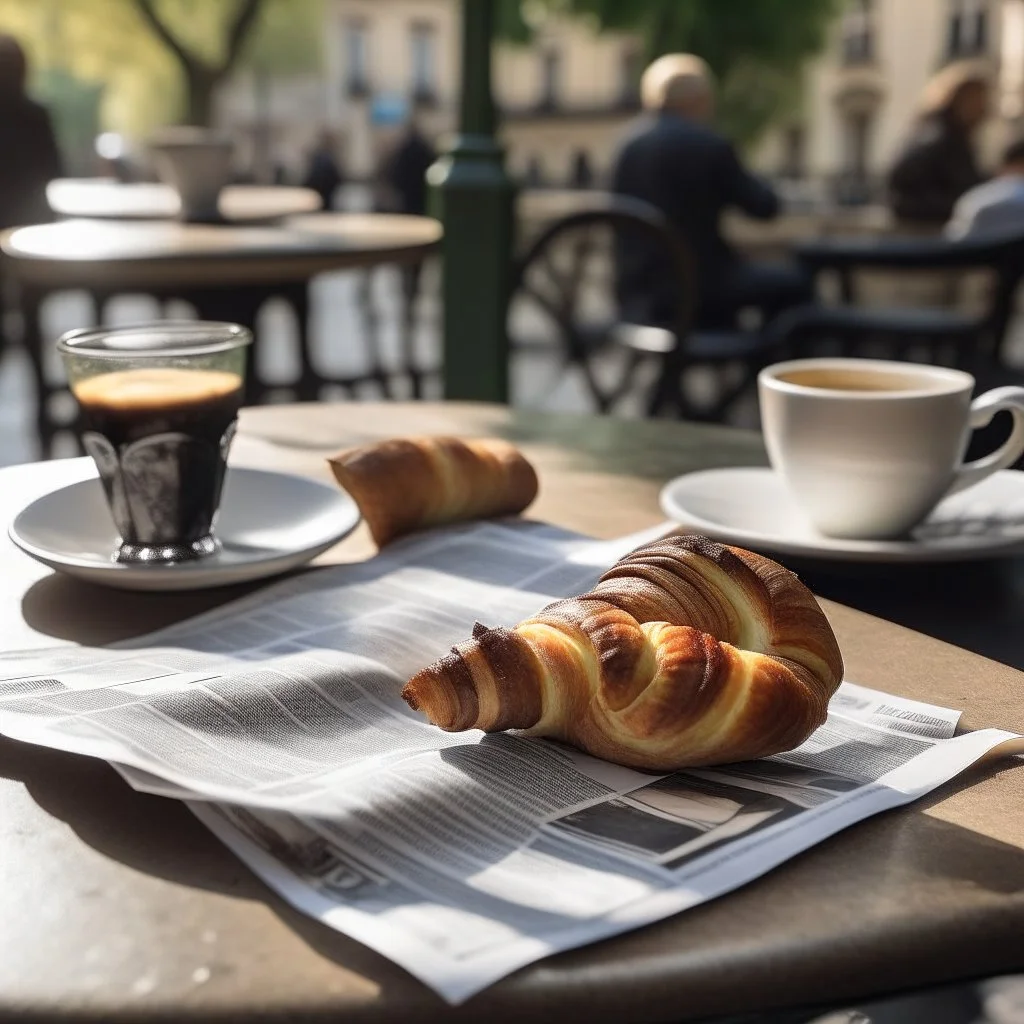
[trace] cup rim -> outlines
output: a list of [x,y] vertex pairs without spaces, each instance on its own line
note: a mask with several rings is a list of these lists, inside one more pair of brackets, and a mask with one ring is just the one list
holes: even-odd
[[[228,322],[193,320],[142,321],[124,325],[81,328],[67,332],[57,340],[57,350],[63,356],[77,356],[114,361],[141,361],[171,357],[207,356],[226,352],[249,345],[253,342],[252,332],[244,326]],[[161,343],[152,347],[127,348],[110,348],[101,343],[112,336],[125,336],[142,333],[153,333],[161,335]]]
[[[902,361],[838,357],[813,357],[780,362],[767,366],[758,373],[758,384],[786,394],[805,396],[816,395],[832,400],[862,401],[885,401],[932,398],[972,392],[976,382],[974,377],[965,371],[954,368]],[[781,380],[780,376],[787,373],[810,369],[819,370],[849,370],[898,372],[902,375],[914,374],[931,379],[931,386],[880,391],[857,391],[850,389],[814,387]]]

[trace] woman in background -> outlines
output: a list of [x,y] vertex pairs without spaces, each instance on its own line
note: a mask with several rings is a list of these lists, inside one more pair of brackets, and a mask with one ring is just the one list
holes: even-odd
[[921,113],[888,178],[890,205],[900,228],[939,231],[949,219],[960,196],[984,180],[976,161],[973,136],[989,114],[990,89],[987,77],[976,65],[962,62],[947,66],[928,83],[922,96]]

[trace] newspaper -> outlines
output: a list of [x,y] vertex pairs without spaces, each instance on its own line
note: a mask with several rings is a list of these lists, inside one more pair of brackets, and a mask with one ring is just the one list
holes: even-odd
[[107,759],[139,790],[187,800],[194,813],[266,882],[302,911],[378,950],[456,1004],[528,962],[674,914],[734,889],[858,820],[917,798],[997,747],[1021,743],[1013,733],[990,729],[954,737],[958,713],[845,683],[835,697],[826,723],[795,751],[756,762],[656,776],[611,765],[559,744],[515,734],[443,733],[410,711],[398,695],[405,678],[467,636],[474,621],[511,625],[558,597],[587,590],[607,567],[649,535],[597,542],[535,523],[490,523],[436,532],[400,543],[371,561],[306,573],[171,629],[111,649],[65,648],[0,656],[0,732],[15,738]]

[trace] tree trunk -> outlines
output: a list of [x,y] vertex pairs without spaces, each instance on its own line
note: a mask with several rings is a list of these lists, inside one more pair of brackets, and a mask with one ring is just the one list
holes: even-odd
[[186,124],[209,128],[213,117],[213,104],[216,87],[223,76],[204,64],[194,63],[185,66],[186,96]]
[[256,23],[264,0],[242,0],[227,34],[225,57],[220,64],[212,65],[206,63],[185,47],[158,14],[153,0],[134,0],[134,4],[142,19],[177,59],[185,76],[187,123],[203,127],[209,126],[212,119],[214,94],[217,84],[230,73],[240,54],[246,39]]

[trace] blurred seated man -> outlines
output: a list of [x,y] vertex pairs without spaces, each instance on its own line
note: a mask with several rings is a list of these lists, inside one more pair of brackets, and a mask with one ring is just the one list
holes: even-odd
[[28,97],[25,91],[27,64],[23,49],[13,37],[0,34],[0,160],[0,228],[49,220],[51,215],[45,196],[45,187],[50,180],[61,175],[61,162],[50,119],[45,109]]
[[[810,281],[797,266],[751,262],[743,259],[723,237],[720,223],[724,211],[732,207],[758,219],[769,220],[779,214],[780,201],[771,187],[744,169],[732,144],[709,126],[714,112],[714,92],[710,70],[701,58],[687,54],[663,55],[646,69],[640,86],[645,113],[629,133],[618,155],[613,174],[613,192],[645,201],[660,209],[683,239],[693,257],[697,281],[697,323],[705,327],[733,327],[742,309],[757,308],[765,321],[789,307],[813,300]],[[678,311],[679,286],[649,244],[621,232],[616,248],[617,295],[624,320],[666,325]]]
[[1024,232],[1024,138],[1019,138],[1006,146],[997,178],[968,190],[958,201],[946,229],[947,238],[961,238]]

